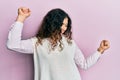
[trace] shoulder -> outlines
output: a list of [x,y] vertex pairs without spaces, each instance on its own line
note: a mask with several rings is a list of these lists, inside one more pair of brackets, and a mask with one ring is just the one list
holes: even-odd
[[[38,38],[36,37],[32,37],[31,40],[32,40],[32,44],[35,45],[37,44],[38,40]],[[47,44],[49,43],[48,39],[43,39],[42,42],[43,46],[45,44]]]
[[74,45],[75,48],[79,48],[78,45],[74,39],[71,40],[73,45]]
[[35,45],[38,39],[36,38],[38,37],[32,37],[31,39],[33,44]]
[[74,39],[70,40],[72,41],[72,44],[76,45],[76,43]]

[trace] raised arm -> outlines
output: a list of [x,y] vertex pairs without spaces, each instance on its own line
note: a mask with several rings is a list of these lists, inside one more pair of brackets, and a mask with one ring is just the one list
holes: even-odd
[[28,53],[32,54],[34,49],[33,44],[33,39],[32,41],[33,38],[25,40],[21,40],[21,36],[23,27],[23,24],[25,20],[29,15],[30,17],[30,10],[27,8],[19,8],[18,11],[18,15],[16,21],[17,22],[14,22],[11,26],[11,28],[8,35],[7,46],[9,49],[20,52],[24,53]]
[[101,53],[102,55],[104,51],[110,47],[109,44],[110,43],[106,40],[103,40],[100,45],[100,46],[97,51],[87,58],[85,60],[85,58],[83,54],[79,48],[78,48],[76,44],[76,50],[74,59],[76,64],[81,68],[86,70],[87,69],[89,68],[96,63],[99,59],[101,55]]

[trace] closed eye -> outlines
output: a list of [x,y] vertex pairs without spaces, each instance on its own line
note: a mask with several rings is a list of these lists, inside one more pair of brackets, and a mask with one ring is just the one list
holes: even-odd
[[68,25],[64,23],[61,24],[64,25],[67,27]]

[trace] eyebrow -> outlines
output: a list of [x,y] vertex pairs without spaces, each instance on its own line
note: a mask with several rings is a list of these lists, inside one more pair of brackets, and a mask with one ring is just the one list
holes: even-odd
[[66,26],[68,26],[68,24],[62,23],[63,24]]

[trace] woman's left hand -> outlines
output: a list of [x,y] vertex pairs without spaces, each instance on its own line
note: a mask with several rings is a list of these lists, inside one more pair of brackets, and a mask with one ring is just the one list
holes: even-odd
[[109,41],[105,40],[102,40],[100,44],[100,48],[99,46],[98,51],[102,53],[110,47],[110,45]]

